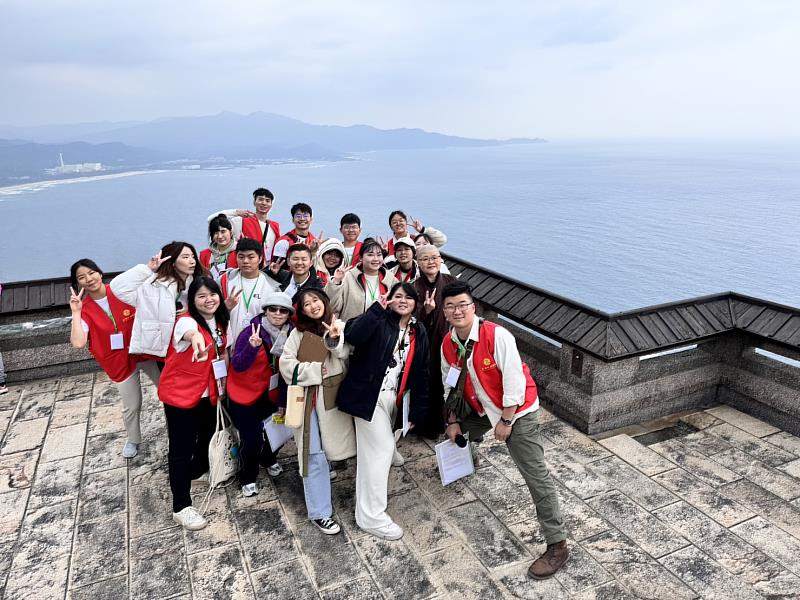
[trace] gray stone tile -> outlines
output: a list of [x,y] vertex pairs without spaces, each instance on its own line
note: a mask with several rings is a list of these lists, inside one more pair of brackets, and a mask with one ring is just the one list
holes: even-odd
[[181,528],[174,528],[169,530],[154,533],[137,539],[132,539],[130,543],[130,596],[133,600],[157,598],[163,598],[183,593],[189,593],[191,589]]
[[528,575],[529,563],[515,565],[496,571],[494,574],[510,593],[511,597],[533,600],[566,600],[571,597],[557,578],[553,577],[545,580],[537,581],[531,579]]
[[752,584],[753,589],[765,598],[776,599],[796,600],[800,589],[800,577],[785,570],[767,580],[759,581]]
[[598,443],[571,426],[561,421],[553,421],[541,426],[541,431],[544,436],[548,438],[557,446],[561,449],[570,452],[575,459],[584,464],[610,456],[612,454]]
[[576,600],[635,600],[637,598],[616,581],[607,583],[571,596]]
[[39,464],[31,491],[28,510],[35,509],[48,504],[54,504],[65,501],[78,498],[81,476],[82,456]]
[[403,494],[395,496],[389,501],[389,509],[394,519],[404,530],[404,541],[413,547],[420,554],[427,554],[458,543],[458,539],[455,530],[418,489],[412,489]]
[[41,462],[46,462],[79,456],[83,456],[86,437],[86,424],[78,424],[49,430],[45,438],[40,459]]
[[122,419],[121,404],[117,404],[110,406],[102,406],[93,408],[90,413],[88,435],[93,436],[109,433],[124,431],[124,424]]
[[611,489],[606,481],[588,470],[586,466],[567,453],[551,452],[546,457],[546,462],[552,476],[580,498],[584,499],[604,493]]
[[334,481],[332,485],[332,501],[335,513],[335,517],[351,539],[357,538],[367,534],[358,527],[355,521],[355,479],[348,479],[341,481]]
[[8,393],[0,396],[0,410],[5,411],[14,411],[18,404],[24,390],[23,386],[8,385]]
[[305,503],[303,480],[298,472],[285,470],[281,477],[276,478],[273,483],[280,501],[291,523],[308,519],[308,512]]
[[696,597],[695,593],[639,547],[615,529],[582,542],[582,546],[636,598],[648,600],[678,599],[689,600]]
[[376,538],[372,535],[361,538],[355,542],[364,558],[378,585],[388,598],[428,598],[434,594],[436,590],[423,566],[402,540],[389,541]]
[[570,554],[569,558],[562,568],[554,576],[571,595],[614,580],[613,576],[604,568],[587,552],[579,544],[568,541]]
[[360,559],[353,544],[342,533],[335,535],[325,535],[311,521],[307,520],[294,525],[295,537],[299,544],[305,562],[308,567],[312,579],[317,589],[328,588],[333,588],[345,582],[369,575]]
[[119,468],[86,475],[83,479],[80,495],[79,516],[79,522],[98,518],[127,510],[127,469]]
[[51,416],[50,425],[51,429],[86,423],[88,421],[90,404],[89,397],[60,402],[56,402]]
[[67,583],[69,563],[69,554],[42,561],[22,570],[13,570],[9,573],[4,593],[5,600],[30,600],[34,598],[38,600],[63,600]]
[[[160,485],[169,483],[168,472],[168,464],[166,463],[156,465],[152,464],[144,465],[137,465],[137,469],[132,465],[128,468],[129,486],[150,485]],[[200,482],[193,482],[193,488],[197,487],[199,491]],[[207,483],[203,487],[207,489]]]
[[457,545],[423,557],[427,569],[437,580],[440,586],[448,593],[450,597],[467,599],[471,598],[500,599],[504,597],[500,588],[494,581],[486,569],[467,548],[462,545]]
[[29,498],[30,488],[26,488],[16,489],[0,494],[0,536],[6,537],[13,534],[15,536],[19,531],[25,515],[26,506]]
[[92,406],[95,407],[121,406],[121,397],[116,384],[110,381],[99,381],[95,383],[92,395]]
[[672,529],[664,525],[653,516],[623,494],[617,491],[613,491],[589,500],[588,504],[648,553],[657,558],[688,545],[688,541]]
[[726,423],[708,429],[707,432],[726,441],[736,448],[771,466],[777,466],[795,459],[795,455],[758,437],[744,431],[732,425]]
[[413,468],[409,468],[409,472],[420,488],[430,499],[432,504],[443,511],[475,500],[475,495],[466,486],[463,480],[456,481],[446,486],[442,486],[441,480],[435,456],[419,459],[414,463]]
[[527,487],[518,486],[505,477],[495,467],[490,466],[476,470],[475,474],[466,479],[466,483],[476,496],[487,505],[499,520],[507,525],[527,520],[535,519],[536,513],[532,497]]
[[742,480],[726,485],[720,489],[720,493],[746,506],[796,538],[800,540],[800,508],[789,503],[749,481]]
[[97,520],[80,523],[77,528],[77,533],[71,563],[71,587],[79,587],[118,575],[123,575],[127,573],[127,514],[117,514]]
[[678,501],[677,497],[666,489],[617,457],[611,457],[607,459],[596,461],[587,466],[590,471],[605,479],[609,486],[617,489],[647,510],[652,510],[659,507]]
[[684,581],[704,598],[724,598],[728,600],[763,600],[763,597],[724,569],[719,564],[695,547],[689,547],[662,558],[661,562]]
[[189,556],[188,561],[191,574],[193,595],[197,598],[222,598],[234,600],[246,600],[255,598],[244,563],[241,553],[237,545],[227,545]]
[[516,537],[529,551],[534,556],[539,554],[546,548],[544,536],[542,535],[540,525],[536,519],[520,522],[513,524],[508,524],[507,527]]
[[169,484],[157,486],[147,485],[132,485],[128,488],[130,509],[130,532],[131,538],[135,538],[150,534],[168,528],[175,527],[176,523],[172,519],[172,499]]
[[435,456],[434,450],[427,445],[422,439],[415,435],[411,435],[400,439],[397,444],[397,449],[407,462],[412,462],[424,458]]
[[518,468],[511,457],[505,444],[494,444],[483,448],[479,447],[479,452],[489,465],[493,466],[504,476],[516,485],[521,486],[526,485],[523,477]]
[[395,495],[404,493],[411,489],[417,488],[417,485],[414,480],[410,475],[409,470],[404,467],[392,467],[390,470],[388,482],[388,496],[391,497]]
[[23,421],[16,421],[11,424],[2,447],[0,450],[0,454],[10,454],[37,448],[42,444],[47,429],[49,418],[45,417]]
[[800,482],[782,471],[768,466],[750,455],[736,449],[732,449],[729,451],[715,456],[714,460],[785,500],[790,501],[800,496]]
[[480,561],[488,568],[495,568],[507,565],[511,563],[530,558],[530,554],[492,513],[482,503],[473,502],[468,504],[456,507],[447,511],[447,515],[451,522],[461,533],[469,544],[476,552]]
[[689,539],[695,546],[721,564],[725,569],[738,576],[742,580],[751,584],[772,579],[784,569],[770,558],[688,504],[680,502],[653,512],[657,517]]
[[14,419],[17,421],[29,420],[44,417],[48,417],[51,413],[55,402],[56,392],[52,391],[33,394],[26,390],[22,395]]
[[780,431],[780,429],[748,415],[726,405],[722,405],[708,410],[706,412],[741,429],[758,437],[763,437]]
[[778,562],[791,572],[800,575],[800,540],[791,536],[786,535],[783,531],[763,518],[759,516],[732,527],[731,531]]
[[698,412],[682,416],[679,420],[684,422],[700,430],[702,430],[714,425],[722,423],[722,421],[709,413],[704,411]]
[[39,450],[35,449],[4,455],[0,455],[0,494],[8,491],[31,487],[34,477],[39,454]]
[[321,592],[321,597],[325,600],[373,600],[381,597],[380,591],[374,581],[368,578],[363,578],[352,581],[333,589]]
[[14,410],[0,410],[0,441],[3,439],[10,423],[13,415]]
[[91,394],[94,383],[94,374],[88,374],[67,378],[62,379],[58,388],[55,402],[70,401],[78,399],[91,398]]
[[[122,459],[129,467],[129,476],[132,482],[136,482],[138,477],[161,467],[166,468],[168,461],[168,439],[165,430],[154,436],[143,437],[143,441],[139,446],[137,456],[129,460]],[[121,451],[124,444],[127,440],[127,436],[121,431],[114,443],[108,447],[108,451],[118,454],[121,458]]]
[[70,590],[68,598],[71,600],[112,600],[128,598],[128,577],[126,575],[109,579],[75,589]]
[[710,457],[719,453],[730,449],[732,445],[720,437],[712,434],[709,429],[692,433],[679,438],[681,443],[688,448],[705,456]]
[[635,440],[631,437],[623,434],[603,439],[599,441],[600,444],[631,465],[646,475],[651,476],[665,471],[674,468],[674,464]]
[[653,479],[725,527],[729,527],[753,517],[755,513],[739,503],[719,494],[714,488],[698,480],[683,469],[679,468],[654,476]]
[[796,457],[800,457],[800,437],[795,436],[787,432],[781,431],[763,438],[764,441],[769,443],[795,455]]
[[84,466],[84,473],[91,473],[114,468],[125,467],[127,461],[121,455],[121,451],[126,439],[124,431],[88,437],[86,443]]
[[612,528],[611,524],[601,517],[597,512],[560,484],[556,483],[561,508],[568,534],[570,540],[581,540],[598,534]]
[[[299,558],[250,573],[256,597],[260,599],[281,600],[292,600],[302,598],[318,598],[317,593],[307,574],[305,567]],[[376,595],[369,598],[377,597],[378,593],[376,588]]]
[[208,523],[206,527],[197,531],[184,531],[185,544],[189,555],[219,547],[239,543],[234,518],[224,490],[215,490],[209,499],[207,507],[203,506],[206,494],[200,493],[193,496],[193,505],[202,512]]
[[272,565],[279,561],[288,561],[297,558],[298,554],[294,544],[292,533],[287,522],[284,517],[278,502],[274,502],[247,508],[242,508],[234,510],[234,516],[249,567],[252,571]]
[[686,470],[699,479],[712,486],[717,487],[736,480],[740,478],[740,476],[696,451],[690,449],[676,439],[671,439],[650,446],[652,449]]
[[50,506],[46,506],[34,511],[28,511],[24,518],[16,552],[12,566],[12,570],[33,569],[39,564],[52,560],[69,553],[72,547],[76,502],[70,501]]
[[780,466],[779,469],[784,472],[798,480],[798,485],[800,485],[800,459],[798,459]]

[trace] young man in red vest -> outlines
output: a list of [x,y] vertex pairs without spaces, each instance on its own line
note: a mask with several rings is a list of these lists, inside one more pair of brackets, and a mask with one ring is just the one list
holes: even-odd
[[362,233],[360,217],[353,213],[347,213],[340,219],[340,232],[342,235],[342,242],[345,249],[345,266],[351,266],[358,263],[362,242],[358,239]]
[[[292,230],[281,236],[275,244],[273,251],[273,260],[283,259],[288,261],[288,250],[290,246],[297,244],[303,244],[310,248],[313,257],[320,242],[310,231],[311,224],[313,220],[313,212],[310,206],[305,203],[297,203],[291,207],[292,220],[295,227]],[[287,265],[283,263],[282,268],[288,269]]]
[[[450,334],[444,337],[441,348],[442,364],[441,369],[446,399],[454,386],[460,391],[464,401],[447,403],[447,437],[453,441],[463,433],[469,433],[471,439],[481,436],[493,427],[496,440],[507,443],[509,453],[526,482],[534,501],[538,520],[548,548],[529,568],[528,574],[535,579],[549,578],[565,563],[569,555],[564,524],[555,487],[546,466],[537,413],[539,405],[536,385],[520,356],[513,335],[502,327],[477,317],[470,286],[466,282],[454,281],[445,286],[442,295],[444,313],[451,327]],[[459,375],[464,367],[468,371],[461,381]]]
[[281,236],[279,223],[269,220],[269,213],[273,205],[274,197],[271,191],[262,187],[253,192],[253,203],[255,212],[245,209],[229,209],[216,212],[208,217],[209,222],[221,212],[229,218],[233,226],[233,237],[237,240],[243,237],[253,239],[261,243],[264,249],[262,266],[267,265],[272,259],[274,246]]

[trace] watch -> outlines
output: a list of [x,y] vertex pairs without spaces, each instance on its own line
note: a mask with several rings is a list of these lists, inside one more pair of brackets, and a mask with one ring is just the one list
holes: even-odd
[[499,420],[500,420],[500,422],[507,426],[512,426],[512,420],[501,417]]

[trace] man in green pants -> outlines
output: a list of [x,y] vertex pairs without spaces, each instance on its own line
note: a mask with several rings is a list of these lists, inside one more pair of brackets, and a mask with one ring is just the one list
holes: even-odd
[[443,312],[452,329],[442,342],[442,374],[445,390],[447,421],[446,436],[453,441],[465,432],[474,440],[493,427],[496,440],[507,443],[509,453],[526,482],[535,503],[538,518],[548,549],[529,567],[529,575],[536,579],[549,578],[565,563],[569,555],[564,524],[555,487],[546,467],[538,420],[539,403],[536,385],[520,356],[513,335],[501,326],[477,318],[471,288],[467,283],[455,281],[445,286],[442,294]]

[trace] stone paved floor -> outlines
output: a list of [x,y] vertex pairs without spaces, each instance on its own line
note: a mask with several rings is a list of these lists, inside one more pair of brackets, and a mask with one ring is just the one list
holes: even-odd
[[0,596],[8,599],[87,598],[382,598],[660,598],[800,598],[800,439],[725,406],[680,417],[699,431],[646,447],[624,433],[594,441],[543,411],[542,418],[549,463],[557,482],[570,532],[572,559],[554,579],[536,583],[524,577],[527,566],[543,547],[529,495],[503,446],[488,440],[481,445],[479,471],[466,481],[441,488],[431,447],[420,441],[403,442],[406,466],[392,470],[389,511],[407,531],[402,541],[386,542],[362,534],[353,523],[353,466],[340,474],[333,486],[336,511],[344,527],[343,535],[323,536],[304,517],[302,486],[289,453],[282,457],[288,471],[271,482],[262,476],[259,496],[244,500],[235,485],[213,494],[209,528],[187,534],[171,522],[163,414],[151,388],[147,388],[143,428],[146,441],[139,456],[126,464],[119,454],[124,438],[115,386],[100,374],[16,386],[0,400]]

